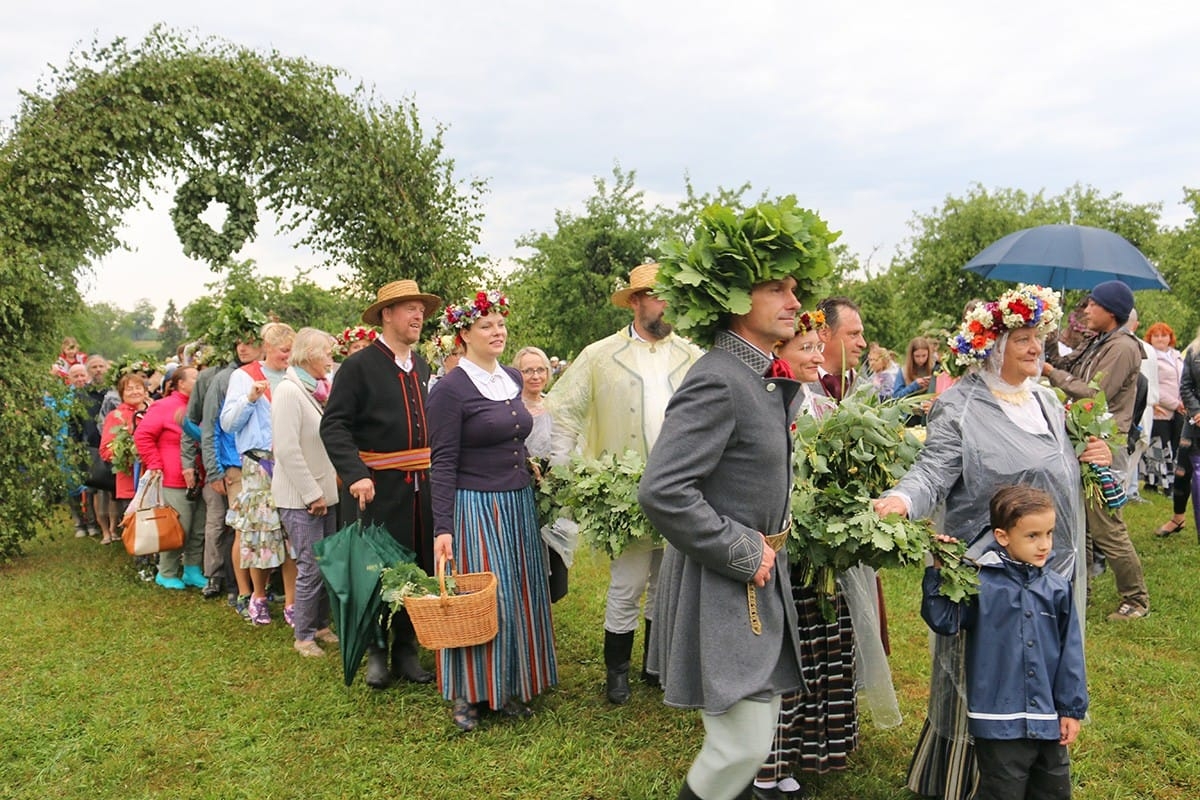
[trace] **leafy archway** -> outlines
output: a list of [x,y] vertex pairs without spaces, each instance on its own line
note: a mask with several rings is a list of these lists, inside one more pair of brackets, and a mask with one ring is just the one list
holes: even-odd
[[[452,162],[443,152],[440,128],[427,135],[412,104],[383,105],[361,86],[346,93],[337,87],[346,77],[334,69],[273,53],[260,53],[216,40],[195,41],[160,27],[134,47],[121,40],[76,54],[33,92],[23,94],[22,110],[0,147],[0,340],[21,345],[0,349],[0,373],[19,387],[0,408],[0,429],[21,431],[0,444],[0,516],[13,524],[10,508],[30,508],[29,492],[53,493],[55,478],[28,463],[50,421],[35,414],[44,387],[45,368],[60,338],[59,312],[80,301],[74,285],[89,263],[124,245],[118,234],[123,215],[140,202],[146,186],[210,171],[239,177],[279,219],[282,231],[301,231],[301,241],[345,271],[348,282],[365,294],[396,277],[414,277],[425,289],[454,296],[475,276],[478,266],[470,251],[477,240],[482,183],[455,179]],[[0,558],[34,532],[36,512],[0,531]]]

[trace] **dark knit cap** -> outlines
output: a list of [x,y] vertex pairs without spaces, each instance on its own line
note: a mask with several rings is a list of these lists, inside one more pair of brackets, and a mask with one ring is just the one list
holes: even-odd
[[1096,286],[1090,294],[1089,298],[1113,314],[1118,324],[1122,325],[1126,323],[1134,306],[1134,297],[1132,291],[1125,283],[1115,280],[1104,282]]

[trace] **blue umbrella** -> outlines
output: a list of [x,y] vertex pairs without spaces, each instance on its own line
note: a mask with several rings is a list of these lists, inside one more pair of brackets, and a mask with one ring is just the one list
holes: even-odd
[[1123,282],[1133,290],[1170,288],[1157,270],[1135,246],[1119,235],[1107,230],[1087,226],[1055,224],[1029,228],[1007,235],[989,246],[967,263],[964,269],[994,280],[1037,284],[1056,289],[1091,289],[1102,282],[1114,279]]

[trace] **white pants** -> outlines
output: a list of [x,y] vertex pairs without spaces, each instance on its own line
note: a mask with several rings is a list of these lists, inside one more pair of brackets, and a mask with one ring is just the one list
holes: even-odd
[[782,699],[777,695],[768,702],[749,700],[739,701],[723,714],[711,714],[706,712],[702,715],[705,732],[703,744],[687,775],[687,782],[692,791],[703,800],[733,800],[749,786],[772,747]]
[[610,582],[607,594],[604,626],[606,631],[617,634],[633,632],[638,628],[639,606],[642,595],[646,595],[644,618],[651,622],[654,617],[654,605],[663,550],[662,546],[653,546],[648,543],[637,543],[626,548],[619,557],[610,561]]

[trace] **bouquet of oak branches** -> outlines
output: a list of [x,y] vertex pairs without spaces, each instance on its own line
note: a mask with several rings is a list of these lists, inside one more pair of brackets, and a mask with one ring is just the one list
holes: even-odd
[[[1092,398],[1069,399],[1061,389],[1054,390],[1065,407],[1067,431],[1077,455],[1082,453],[1093,437],[1103,440],[1111,450],[1125,445],[1126,437],[1120,431],[1113,416],[1109,411],[1105,393],[1093,382],[1088,385],[1098,390]],[[1121,482],[1109,467],[1085,463],[1080,470],[1085,498],[1112,514],[1125,505],[1128,499]]]
[[943,564],[941,594],[958,601],[978,591],[978,571],[964,558],[965,543],[938,540],[930,523],[893,515],[882,519],[873,509],[873,499],[894,486],[915,460],[921,445],[904,424],[918,398],[880,402],[871,391],[853,392],[840,403],[815,416],[801,414],[795,424],[795,481],[792,496],[793,523],[789,540],[789,558],[797,567],[803,584],[814,587],[821,596],[830,597],[836,592],[836,574],[860,563],[876,568],[924,563],[928,552]]

